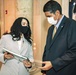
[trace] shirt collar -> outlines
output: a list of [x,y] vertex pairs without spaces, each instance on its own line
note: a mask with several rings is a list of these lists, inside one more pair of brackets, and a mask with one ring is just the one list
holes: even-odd
[[55,25],[57,28],[57,30],[64,16],[63,14],[61,18],[62,19],[60,19],[56,25]]

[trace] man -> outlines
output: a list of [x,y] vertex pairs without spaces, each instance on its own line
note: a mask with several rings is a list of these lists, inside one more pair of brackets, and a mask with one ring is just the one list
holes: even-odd
[[[60,4],[55,1],[48,1],[44,6],[43,10],[45,14],[45,16],[46,16],[49,23],[53,25],[49,27],[48,33],[46,43],[43,56],[43,63],[42,61],[43,67],[41,67],[39,68],[43,70],[42,71],[43,75],[76,75],[76,21],[72,20],[73,19],[68,18],[62,14],[62,9],[60,5]],[[56,32],[54,36],[53,34],[54,34],[54,28],[58,29],[55,32]]]

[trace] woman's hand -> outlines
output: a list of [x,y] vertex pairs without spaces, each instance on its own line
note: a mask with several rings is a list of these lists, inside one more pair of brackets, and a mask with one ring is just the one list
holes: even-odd
[[25,61],[24,59],[23,64],[28,68],[32,67],[32,63],[30,61],[26,60]]
[[11,54],[7,52],[5,52],[4,55],[4,59],[12,59],[14,56]]

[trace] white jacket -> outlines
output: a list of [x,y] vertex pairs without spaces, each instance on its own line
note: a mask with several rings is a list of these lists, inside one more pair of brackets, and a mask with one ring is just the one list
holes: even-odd
[[3,48],[5,48],[16,53],[21,55],[24,56],[28,57],[30,61],[33,61],[33,54],[32,47],[26,39],[25,40],[23,36],[22,40],[23,40],[21,47],[21,50],[19,50],[18,42],[17,41],[13,41],[12,38],[13,37],[9,34],[5,35],[3,35],[0,41],[0,61],[3,62],[0,72],[0,75],[29,75],[29,73],[25,66],[24,66],[22,62],[19,61],[19,58],[14,58],[9,60],[5,60],[4,62],[4,59]]

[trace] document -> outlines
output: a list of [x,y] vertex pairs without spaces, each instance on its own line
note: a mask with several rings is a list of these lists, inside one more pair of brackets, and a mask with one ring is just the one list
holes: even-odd
[[29,60],[27,57],[17,54],[16,53],[9,50],[5,48],[3,48],[4,52],[7,52],[17,57],[21,60]]

